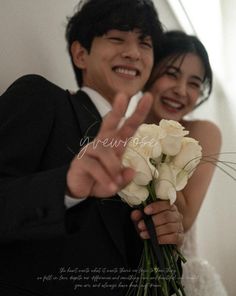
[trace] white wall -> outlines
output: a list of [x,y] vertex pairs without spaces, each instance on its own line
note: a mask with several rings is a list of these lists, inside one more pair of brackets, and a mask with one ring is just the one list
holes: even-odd
[[179,22],[175,16],[168,3],[168,1],[164,0],[153,0],[154,3],[157,8],[157,10],[159,14],[160,19],[163,24],[165,30],[180,29],[181,29]]
[[[73,9],[77,3],[77,0],[54,0],[46,1],[26,0],[22,1],[10,0],[0,0],[0,38],[1,42],[0,59],[1,70],[0,87],[0,95],[10,83],[20,76],[29,73],[38,73],[64,88],[77,89],[67,52],[64,36],[66,17],[72,14]],[[235,253],[236,239],[236,233],[234,224],[236,209],[236,197],[235,193],[236,183],[232,181],[224,174],[217,170],[217,172],[200,214],[198,231],[201,254],[213,264],[221,274],[231,296],[236,295],[235,275],[236,257]],[[221,151],[236,151],[235,122],[235,112],[224,94],[216,91],[215,97],[211,98],[209,102],[200,108],[195,115],[199,117],[210,118],[222,127],[224,144]],[[173,17],[173,13],[169,8],[167,0],[154,0],[160,13],[160,17],[167,29],[180,28],[179,22]],[[233,10],[226,14],[232,18]],[[198,15],[199,20],[203,20],[202,16]],[[228,35],[228,41],[230,45],[230,35]],[[231,21],[227,25],[232,26]],[[204,5],[200,5],[202,10]]]
[[223,52],[224,56],[223,57],[225,66],[227,70],[225,74],[226,78],[225,82],[228,90],[228,95],[230,98],[232,103],[235,103],[236,89],[235,81],[236,79],[236,50],[236,4],[235,0],[221,0],[222,16],[224,20],[223,35]]
[[76,88],[74,77],[66,49],[66,44],[64,36],[66,17],[72,14],[73,9],[78,2],[77,0],[52,0],[48,1],[44,0],[40,1],[32,0],[17,1],[13,0],[0,0],[0,38],[1,42],[0,59],[1,70],[0,89],[0,95],[6,87],[19,76],[30,73],[36,73],[44,76],[63,87],[72,89]]

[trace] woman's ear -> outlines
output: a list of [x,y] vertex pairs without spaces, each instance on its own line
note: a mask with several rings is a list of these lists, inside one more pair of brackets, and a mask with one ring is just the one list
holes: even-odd
[[71,46],[71,53],[74,65],[81,69],[85,69],[86,67],[86,61],[87,51],[78,41],[74,41]]

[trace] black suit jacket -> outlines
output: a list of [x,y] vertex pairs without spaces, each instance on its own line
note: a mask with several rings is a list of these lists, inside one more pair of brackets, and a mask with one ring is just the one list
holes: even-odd
[[87,95],[80,91],[73,96],[38,75],[29,75],[16,80],[0,98],[0,289],[1,295],[95,295],[125,295],[126,280],[128,276],[128,271],[137,267],[141,254],[142,245],[130,219],[130,208],[117,198],[113,198],[104,200],[91,197],[68,210],[65,209],[64,200],[66,185],[66,174],[71,160],[79,151],[85,137],[94,138],[98,131],[101,119],[95,107]]

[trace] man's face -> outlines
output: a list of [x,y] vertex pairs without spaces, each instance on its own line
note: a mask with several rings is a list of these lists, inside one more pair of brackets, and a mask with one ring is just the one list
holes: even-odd
[[102,36],[94,38],[89,54],[85,49],[83,56],[83,85],[90,87],[97,91],[109,101],[112,103],[114,97],[117,92],[122,92],[126,94],[130,97],[132,96],[141,90],[149,77],[154,62],[152,41],[149,36],[143,37],[138,30],[129,31],[111,30]]

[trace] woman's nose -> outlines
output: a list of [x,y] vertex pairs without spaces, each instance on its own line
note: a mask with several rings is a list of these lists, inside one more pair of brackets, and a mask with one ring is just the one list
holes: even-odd
[[175,92],[180,96],[186,96],[187,94],[187,83],[186,85],[185,81],[183,81],[179,80],[179,82],[178,80],[175,86]]

